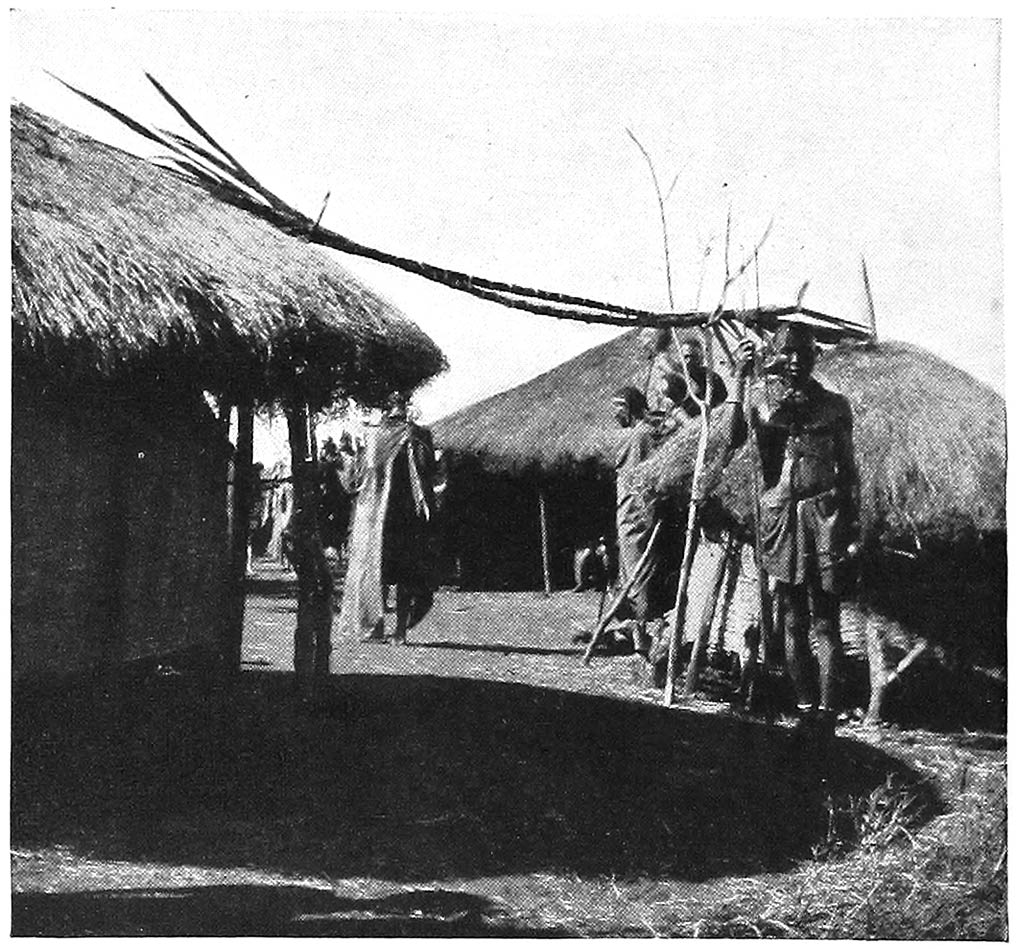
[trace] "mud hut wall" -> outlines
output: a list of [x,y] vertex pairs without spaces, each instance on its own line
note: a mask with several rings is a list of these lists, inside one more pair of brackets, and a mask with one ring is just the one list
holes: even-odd
[[84,668],[106,654],[110,628],[115,618],[119,593],[116,577],[111,574],[116,535],[113,467],[117,453],[114,439],[98,414],[78,412],[76,418],[58,415],[37,404],[16,400],[12,411],[11,498],[11,652],[13,677],[34,673],[71,671]]
[[543,488],[546,499],[549,554],[553,589],[567,589],[573,586],[573,557],[576,544],[596,539],[599,534],[614,537],[614,483],[599,472],[541,476],[493,471],[466,458],[457,458],[450,462],[443,532],[443,572],[465,589],[490,589],[537,590],[543,588],[538,492]]
[[226,478],[225,458],[220,446],[188,441],[180,431],[168,436],[152,428],[135,424],[129,430],[127,489],[121,513],[125,521],[127,550],[122,580],[123,660],[130,660],[182,651],[197,646],[215,648],[225,617],[229,587],[229,553],[226,510],[221,490]]
[[16,395],[12,415],[12,667],[14,679],[77,672],[119,662],[215,645],[227,596],[226,459],[221,444],[200,445],[201,433],[177,429],[167,435],[154,433],[151,422],[84,398],[71,405]]

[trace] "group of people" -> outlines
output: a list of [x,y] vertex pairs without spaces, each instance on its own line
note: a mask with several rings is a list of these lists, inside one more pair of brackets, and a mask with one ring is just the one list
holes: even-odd
[[[736,350],[733,392],[704,363],[703,347],[695,337],[678,344],[678,361],[659,373],[650,404],[645,393],[632,385],[618,389],[613,398],[614,418],[627,433],[616,461],[617,586],[624,599],[617,617],[628,621],[633,650],[658,663],[664,656],[664,615],[672,605],[674,585],[667,572],[669,544],[654,542],[661,506],[643,482],[641,466],[667,437],[686,425],[697,425],[708,400],[713,409],[727,402],[729,411],[720,415],[732,451],[752,437],[758,477],[760,567],[773,583],[784,642],[786,661],[802,720],[833,726],[837,698],[835,687],[841,645],[839,615],[850,545],[857,538],[859,493],[852,438],[852,415],[847,399],[824,388],[812,375],[818,347],[811,328],[803,323],[787,323],[778,328],[769,358],[747,339]],[[340,629],[370,642],[405,643],[407,632],[430,610],[436,585],[436,524],[442,495],[431,434],[409,417],[406,398],[396,398],[369,436],[363,459],[357,466],[359,486],[352,522],[340,505],[326,504],[323,537],[346,538],[348,559],[340,617]],[[577,588],[605,583],[610,570],[608,541],[601,538],[577,559]],[[340,480],[351,446],[327,446],[325,494],[349,496],[349,486]],[[385,629],[390,587],[395,591],[395,622],[390,634]],[[818,675],[814,670],[811,636],[815,640]],[[656,620],[656,638],[647,626]]]
[[[759,537],[762,568],[773,583],[783,634],[787,669],[795,690],[801,721],[833,728],[837,698],[835,690],[841,645],[839,614],[851,546],[858,537],[859,492],[852,437],[852,415],[847,399],[824,388],[813,376],[817,347],[814,334],[806,323],[782,323],[773,341],[773,357],[764,362],[753,341],[745,340],[736,351],[734,391],[730,394],[718,375],[711,377],[711,406],[729,403],[730,411],[723,416],[730,450],[738,449],[752,434],[759,468]],[[695,338],[679,345],[679,364],[659,376],[659,405],[652,409],[642,391],[632,386],[622,387],[613,398],[614,419],[628,432],[617,458],[618,586],[627,592],[625,617],[629,617],[634,650],[654,661],[661,659],[662,629],[655,641],[648,631],[648,623],[661,619],[671,605],[665,591],[664,551],[659,543],[648,550],[659,514],[657,502],[640,482],[640,467],[669,431],[697,420],[707,399],[708,377],[701,346]],[[816,643],[817,674],[813,672],[811,634]]]

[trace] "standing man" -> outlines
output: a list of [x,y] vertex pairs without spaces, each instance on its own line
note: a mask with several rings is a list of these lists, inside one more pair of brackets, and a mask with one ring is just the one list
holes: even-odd
[[[703,401],[706,394],[707,370],[704,364],[704,352],[702,343],[695,337],[683,338],[679,345],[679,365],[672,368],[660,378],[660,395],[672,404],[674,414],[679,422],[700,417],[700,407],[693,396]],[[713,371],[711,407],[715,408],[725,402],[727,395],[727,388],[719,375]],[[687,373],[692,384],[692,392],[686,381]]]
[[405,396],[398,396],[369,441],[362,486],[357,498],[350,540],[350,552],[340,619],[340,630],[368,642],[385,640],[385,589],[392,585],[396,591],[396,620],[391,641],[405,645],[407,632],[426,615],[433,602],[435,554],[432,538],[436,505],[434,491],[435,456],[430,431],[409,420]]
[[[628,431],[616,460],[616,519],[619,555],[618,584],[622,589],[634,575],[638,564],[646,549],[655,523],[653,505],[646,497],[635,477],[636,466],[650,455],[655,445],[655,432],[646,419],[647,405],[643,393],[633,386],[626,386],[616,391],[612,401],[614,418],[620,427]],[[633,650],[646,655],[651,645],[646,630],[646,620],[659,613],[655,592],[661,560],[659,544],[647,557],[628,595],[628,609],[619,612],[620,618],[631,618],[636,621],[633,636]]]
[[[764,570],[777,581],[777,597],[784,620],[786,664],[797,695],[800,721],[813,722],[832,735],[836,717],[835,682],[841,649],[840,603],[849,544],[857,538],[859,493],[853,445],[851,408],[846,398],[823,388],[812,376],[817,350],[813,332],[806,324],[782,323],[773,341],[777,356],[770,374],[757,382],[750,393],[747,420],[742,405],[746,379],[753,373],[755,348],[750,339],[741,344],[731,433],[736,447],[744,442],[752,424],[759,448],[762,479],[760,530]],[[819,668],[819,706],[817,700],[809,639],[811,629],[816,638]]]

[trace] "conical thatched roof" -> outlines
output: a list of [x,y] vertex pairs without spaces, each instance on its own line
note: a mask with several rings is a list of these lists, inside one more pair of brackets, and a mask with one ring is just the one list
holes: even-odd
[[444,368],[444,357],[428,336],[321,251],[215,199],[166,170],[94,140],[17,103],[11,110],[13,339],[15,371],[78,380],[113,380],[126,376],[186,377],[207,389],[269,402],[294,391],[318,406],[348,394],[371,404],[395,389],[410,390]]
[[[862,483],[862,515],[866,531],[894,537],[948,535],[967,528],[983,531],[1004,529],[1005,438],[1003,398],[968,374],[915,345],[883,341],[874,347],[846,343],[820,353],[816,373],[823,383],[849,397],[855,417],[855,442]],[[490,470],[520,474],[549,474],[587,461],[610,471],[618,435],[607,406],[614,389],[630,381],[642,387],[648,368],[646,349],[635,330],[589,350],[531,381],[457,412],[433,426],[437,445],[474,457]],[[646,465],[644,482],[655,492],[688,498],[696,440],[696,425],[667,441]],[[752,500],[747,449],[738,452],[722,478],[717,437],[713,438],[709,487],[729,513],[747,523]],[[714,415],[722,432],[727,405]]]
[[460,410],[433,425],[436,444],[457,454],[472,456],[488,470],[497,473],[565,473],[581,465],[593,464],[612,471],[620,433],[611,418],[610,399],[617,387],[632,383],[643,389],[648,370],[648,358],[638,330],[633,330],[591,349],[529,381]]
[[[935,536],[948,541],[968,532],[998,531],[1005,529],[1005,407],[1001,396],[963,371],[915,345],[890,341],[871,346],[844,343],[820,354],[815,374],[826,386],[847,396],[853,409],[855,451],[860,474],[862,524],[866,537],[892,542]],[[730,515],[747,524],[752,522],[752,476],[748,443],[723,469],[721,445],[729,406],[720,412],[708,455],[707,488]],[[645,483],[657,492],[688,498],[696,448],[696,430],[689,428],[666,443],[646,465]]]

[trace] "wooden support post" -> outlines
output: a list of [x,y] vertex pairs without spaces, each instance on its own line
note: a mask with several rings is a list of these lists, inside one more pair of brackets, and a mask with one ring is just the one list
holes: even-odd
[[237,406],[238,427],[237,444],[232,467],[230,561],[229,600],[221,645],[221,654],[225,673],[231,674],[240,672],[245,608],[247,556],[251,513],[257,488],[253,481],[253,447],[254,413],[252,403],[248,402]]
[[692,498],[689,508],[685,544],[671,627],[669,631],[669,643],[666,679],[663,701],[666,706],[673,705],[675,682],[678,672],[680,649],[684,638],[685,618],[688,602],[688,585],[692,563],[699,540],[699,502]]
[[730,537],[726,537],[721,554],[715,568],[708,597],[704,604],[698,634],[694,642],[690,659],[686,671],[683,693],[683,697],[691,697],[695,691],[702,663],[707,647],[727,569],[730,563],[735,541]]
[[324,555],[318,523],[317,467],[309,437],[309,420],[306,406],[298,403],[287,407],[293,491],[293,510],[290,522],[293,528],[293,564],[297,577],[297,621],[294,637],[294,664],[298,693],[304,698],[311,698],[315,680],[328,675],[331,648],[332,600],[332,581]]
[[546,505],[546,495],[543,488],[539,488],[539,509],[542,559],[544,590],[546,596],[550,596],[551,590],[550,565]]

